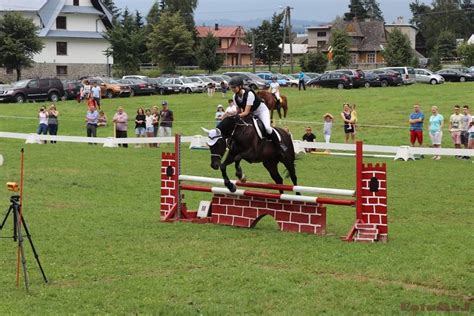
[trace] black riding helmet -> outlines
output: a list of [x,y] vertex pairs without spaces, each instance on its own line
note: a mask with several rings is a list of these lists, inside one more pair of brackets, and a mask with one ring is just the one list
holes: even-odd
[[241,76],[233,76],[229,82],[229,86],[232,88],[239,86],[243,86],[244,82],[243,77]]

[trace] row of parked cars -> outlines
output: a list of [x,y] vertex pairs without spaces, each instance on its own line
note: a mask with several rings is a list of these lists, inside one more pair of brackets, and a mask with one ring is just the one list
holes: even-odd
[[447,81],[459,82],[474,81],[474,67],[466,68],[444,69],[434,73],[426,69],[421,68],[403,67],[386,67],[363,72],[365,71],[357,69],[343,69],[327,72],[305,83],[312,87],[332,87],[342,89],[365,87],[378,87],[397,86],[407,84],[413,84],[417,82],[432,84],[441,84]]
[[[219,92],[222,82],[227,83],[233,76],[242,76],[245,84],[255,90],[268,88],[274,76],[281,86],[297,87],[298,83],[298,74],[288,75],[276,74],[269,72],[260,72],[256,74],[249,72],[227,72],[223,74],[200,75],[185,77],[168,77],[150,78],[145,76],[135,75],[125,76],[121,79],[117,79],[98,77],[86,77],[79,80],[60,80],[56,78],[34,79],[21,80],[10,85],[0,85],[0,102],[13,102],[22,103],[28,100],[49,100],[55,103],[61,99],[75,99],[86,84],[92,85],[97,84],[101,89],[102,97],[107,98],[158,94],[162,95],[176,93],[202,93],[212,86]],[[456,68],[444,69],[434,73],[426,69],[417,69],[410,67],[386,67],[363,72],[358,69],[341,69],[320,74],[314,73],[305,73],[304,79],[307,86],[314,87],[354,88],[365,87],[379,87],[396,86],[418,82],[433,84],[441,84],[447,81],[456,81],[461,82],[474,81],[474,67],[466,68]]]

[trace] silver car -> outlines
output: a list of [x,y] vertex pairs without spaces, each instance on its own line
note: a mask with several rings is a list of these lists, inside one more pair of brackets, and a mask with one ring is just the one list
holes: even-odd
[[416,81],[422,83],[428,83],[433,85],[437,84],[441,84],[445,82],[445,80],[441,75],[433,73],[430,71],[426,69],[417,68],[416,70],[415,68],[416,77]]

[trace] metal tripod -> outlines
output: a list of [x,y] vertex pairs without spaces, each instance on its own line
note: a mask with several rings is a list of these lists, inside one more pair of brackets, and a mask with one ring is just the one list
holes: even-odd
[[18,247],[19,247],[22,266],[24,277],[25,286],[28,291],[29,287],[29,279],[27,270],[26,261],[24,250],[24,240],[22,230],[23,227],[38,265],[42,275],[45,283],[48,283],[48,280],[45,274],[40,261],[39,256],[34,246],[33,241],[29,232],[28,227],[23,214],[21,215],[21,219],[19,220],[21,207],[20,202],[20,195],[12,195],[10,198],[11,205],[10,205],[4,218],[0,226],[0,230],[2,230],[10,214],[12,214],[13,218],[13,237],[4,237],[7,238],[12,238],[14,242],[18,242]]

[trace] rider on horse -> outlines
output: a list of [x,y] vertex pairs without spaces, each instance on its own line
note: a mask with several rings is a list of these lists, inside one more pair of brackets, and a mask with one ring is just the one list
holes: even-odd
[[287,151],[287,146],[281,143],[278,136],[275,131],[271,126],[270,117],[270,113],[267,107],[257,95],[254,91],[248,88],[244,88],[243,84],[243,80],[241,76],[236,76],[231,79],[229,83],[230,87],[234,93],[233,99],[236,105],[241,109],[241,113],[237,115],[243,118],[244,117],[251,113],[256,117],[260,119],[264,126],[267,134],[275,145],[279,146],[283,151]]
[[272,77],[272,82],[270,83],[270,87],[269,89],[272,94],[276,100],[275,107],[277,111],[280,111],[281,98],[280,95],[280,86],[278,82],[277,81],[277,77],[275,76]]

